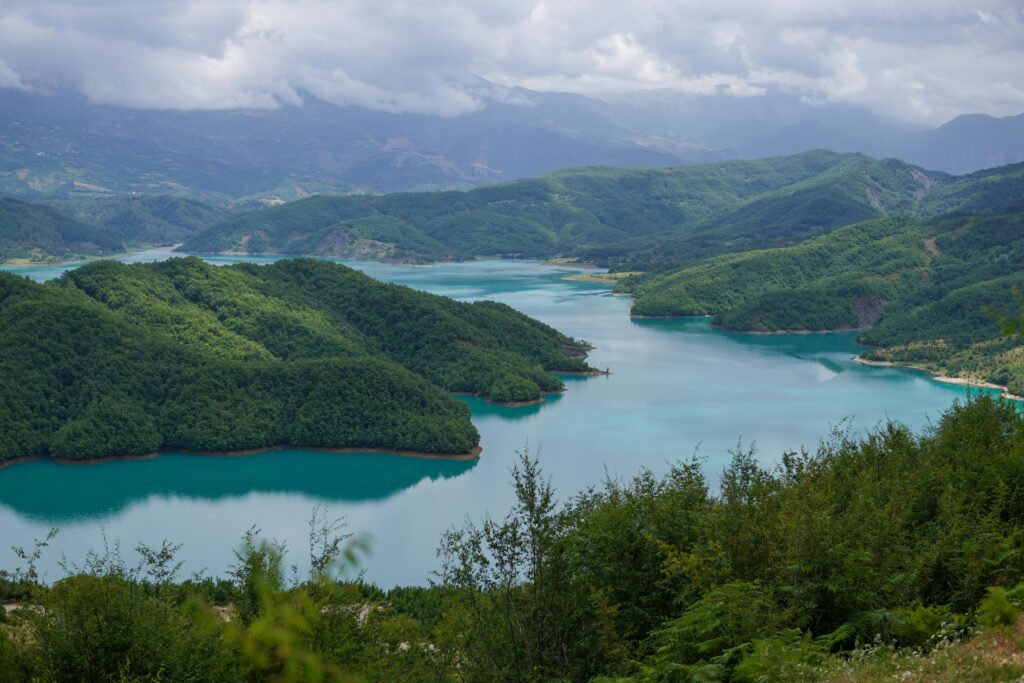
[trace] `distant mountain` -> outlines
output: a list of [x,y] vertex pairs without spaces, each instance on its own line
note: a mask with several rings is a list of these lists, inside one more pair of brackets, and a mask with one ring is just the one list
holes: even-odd
[[339,107],[305,94],[302,106],[283,106],[277,110],[155,111],[92,105],[69,93],[45,95],[0,88],[0,194],[28,199],[97,197],[133,193],[186,196],[217,204],[288,201],[306,194],[452,189],[521,178],[578,165],[646,167],[791,154],[816,148],[898,158],[929,169],[960,173],[1024,159],[1024,137],[1020,116],[1001,119],[977,115],[960,117],[936,130],[894,125],[852,105],[810,104],[792,95],[774,91],[758,97],[696,96],[667,92],[637,93],[601,100],[565,93],[543,93],[479,82],[480,110],[453,118],[374,111],[358,107]]
[[19,258],[38,259],[57,259],[75,255],[98,255],[114,252],[121,248],[121,241],[97,228],[75,220],[49,207],[27,204],[14,199],[0,198],[0,260]]
[[979,114],[960,116],[933,131],[923,133],[915,140],[908,142],[901,157],[922,166],[959,174],[1024,161],[1024,114],[1000,118]]
[[1024,161],[1024,114],[1001,118],[973,114],[958,117],[934,130],[903,130],[880,123],[876,129],[869,131],[845,128],[832,122],[816,120],[800,122],[764,134],[750,142],[727,150],[701,153],[704,158],[739,158],[744,159],[791,154],[817,148],[843,152],[858,152],[878,157],[895,157],[924,168],[958,174]]
[[[283,184],[308,185],[313,192],[345,193],[358,190],[381,192],[426,188],[458,187],[516,178],[580,164],[617,164],[650,166],[681,162],[679,157],[634,145],[620,134],[607,136],[609,125],[601,124],[568,135],[532,105],[496,104],[478,113],[456,119],[372,111],[354,107],[339,108],[307,95],[304,106],[265,110],[199,111],[149,111],[90,105],[69,94],[47,96],[0,89],[0,193],[32,199],[91,197],[133,193],[182,195],[223,204],[235,198],[271,191]],[[602,104],[573,97],[576,102]],[[576,116],[578,106],[565,114]]]

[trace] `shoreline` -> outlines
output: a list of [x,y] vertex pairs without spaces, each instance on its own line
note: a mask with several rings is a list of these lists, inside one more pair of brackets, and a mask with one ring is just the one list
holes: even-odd
[[[949,377],[925,367],[888,361],[876,361],[863,358],[858,354],[853,357],[854,361],[867,366],[884,367],[890,367],[927,373],[932,380],[946,384],[996,390],[1001,392],[1000,397],[1004,399],[1020,402],[1024,402],[1024,396],[1009,393],[1008,387],[984,381],[955,377]],[[746,330],[736,330],[711,323],[713,328],[728,332],[739,334],[769,335],[782,334],[821,334],[847,332],[857,332],[871,329],[870,327],[844,328],[825,330],[778,330],[768,331]],[[640,315],[631,313],[630,318],[667,319],[671,318],[690,319],[711,319],[713,315]]]
[[772,330],[739,330],[717,325],[712,326],[725,331],[740,334],[769,335],[782,334],[821,334],[842,333],[866,331],[871,327],[852,327],[829,329],[816,329]]
[[96,261],[115,260],[126,258],[145,251],[161,251],[173,254],[179,245],[146,245],[130,248],[122,252],[98,255],[89,255],[79,259],[71,260],[41,261],[34,261],[23,259],[10,259],[0,262],[0,266],[8,268],[28,268],[49,267],[82,266]]
[[[541,391],[541,396],[537,398],[520,401],[497,401],[484,394],[464,391],[447,392],[451,395],[456,396],[463,396],[479,398],[485,402],[492,405],[511,407],[519,407],[539,404],[545,402],[545,396],[555,396],[563,394],[568,391],[568,387],[564,387],[555,391]],[[573,374],[569,372],[562,373],[552,372],[549,374]]]
[[980,380],[947,376],[925,367],[909,364],[903,364],[890,361],[878,361],[863,358],[858,354],[853,357],[854,361],[867,366],[880,367],[888,367],[927,373],[931,380],[946,384],[996,390],[1001,392],[1000,397],[1009,400],[1024,402],[1024,397],[1010,393],[1007,387]]
[[[711,327],[726,332],[738,334],[764,335],[799,334],[823,334],[855,332],[870,330],[871,326],[861,327],[847,327],[828,329],[800,329],[766,330],[736,329],[711,322]],[[703,319],[713,319],[714,314],[672,315],[647,315],[630,313],[630,318],[645,319],[686,319],[690,320]],[[632,296],[625,293],[621,296]]]
[[63,466],[96,465],[122,461],[139,461],[154,460],[163,455],[178,454],[193,456],[223,458],[243,457],[281,450],[301,450],[342,454],[363,453],[379,454],[422,459],[460,461],[470,461],[479,459],[483,451],[482,446],[477,446],[467,453],[456,454],[448,453],[431,453],[409,450],[390,449],[375,447],[342,447],[338,448],[310,446],[274,445],[258,448],[222,451],[197,451],[186,449],[164,449],[143,454],[131,454],[78,460],[42,455],[19,456],[0,462],[0,469],[35,461],[50,461]]
[[538,258],[537,260],[541,265],[554,266],[566,266],[589,270],[599,269],[599,266],[595,262],[580,261],[572,257],[553,257],[549,258]]

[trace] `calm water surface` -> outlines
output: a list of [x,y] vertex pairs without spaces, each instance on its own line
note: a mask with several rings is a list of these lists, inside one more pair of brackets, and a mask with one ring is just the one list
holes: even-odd
[[[560,280],[574,270],[529,262],[483,261],[418,267],[361,262],[347,264],[378,278],[465,300],[497,299],[596,346],[589,362],[614,373],[609,377],[565,378],[570,390],[539,405],[509,408],[466,397],[482,437],[483,457],[475,462],[450,462],[374,454],[341,454],[288,450],[233,459],[170,454],[151,460],[68,466],[36,461],[0,470],[0,567],[15,566],[11,545],[27,545],[54,526],[61,530],[41,564],[51,579],[60,577],[60,556],[79,562],[89,549],[101,549],[104,536],[129,549],[141,541],[153,546],[165,538],[182,544],[186,570],[222,574],[243,532],[255,523],[267,535],[287,542],[297,563],[305,554],[308,523],[315,505],[326,505],[331,516],[346,517],[350,530],[370,539],[372,551],[363,563],[368,579],[383,585],[423,584],[437,566],[435,549],[446,527],[487,514],[503,515],[512,501],[507,474],[518,450],[535,452],[564,498],[611,476],[630,476],[645,468],[660,472],[697,451],[705,460],[708,474],[714,481],[739,441],[756,444],[762,462],[772,463],[786,450],[815,446],[830,427],[848,418],[851,429],[862,431],[891,418],[920,428],[966,392],[963,388],[940,384],[911,371],[861,366],[851,360],[857,349],[852,334],[744,335],[720,332],[701,319],[629,319],[629,300],[612,295],[606,286]],[[39,281],[58,276],[67,266],[9,268]],[[126,257],[129,262],[167,258],[166,251],[154,250]],[[230,263],[240,258],[211,256],[212,263]]]

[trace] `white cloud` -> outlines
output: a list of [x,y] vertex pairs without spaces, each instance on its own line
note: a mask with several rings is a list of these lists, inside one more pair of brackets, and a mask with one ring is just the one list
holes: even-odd
[[2,60],[0,60],[0,88],[10,88],[22,90],[29,89],[22,81],[19,75],[14,71]]
[[968,110],[1005,114],[1024,111],[1024,13],[1018,0],[749,0],[636,0],[628,4],[610,0],[235,0],[214,3],[191,0],[6,0],[0,8],[0,87],[75,88],[93,102],[145,108],[271,107],[297,102],[303,89],[330,101],[379,109],[455,116],[479,108],[490,95],[472,82],[474,74],[502,85],[595,94],[666,88],[686,93],[756,96],[776,87],[794,91],[813,101],[858,104],[890,118],[935,124]]

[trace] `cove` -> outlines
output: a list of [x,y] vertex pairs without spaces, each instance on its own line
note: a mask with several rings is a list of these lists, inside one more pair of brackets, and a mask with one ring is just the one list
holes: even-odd
[[[612,295],[608,285],[561,280],[579,269],[520,261],[484,260],[469,263],[405,266],[367,262],[344,262],[377,278],[465,300],[495,298],[595,346],[590,363],[612,371],[610,376],[564,378],[569,390],[535,405],[508,408],[465,396],[482,437],[483,455],[478,461],[440,461],[369,453],[343,454],[296,450],[273,451],[237,458],[217,458],[170,453],[156,459],[67,466],[44,461],[28,462],[0,470],[0,569],[15,566],[11,545],[26,546],[55,526],[61,530],[39,565],[49,579],[60,578],[60,556],[79,562],[89,549],[102,550],[105,538],[119,540],[130,563],[136,543],[157,545],[164,539],[183,544],[184,570],[223,574],[243,533],[253,525],[289,545],[291,562],[303,563],[309,519],[318,504],[333,517],[345,517],[350,531],[369,540],[372,553],[361,562],[368,580],[385,586],[425,583],[436,566],[435,550],[444,529],[487,514],[502,516],[512,501],[507,472],[521,449],[537,455],[560,496],[566,498],[609,477],[632,476],[644,468],[663,473],[674,461],[700,455],[713,486],[738,442],[756,445],[761,462],[774,463],[784,451],[815,447],[833,426],[860,432],[893,419],[921,429],[968,389],[938,383],[915,371],[862,366],[851,359],[858,352],[853,333],[764,335],[733,334],[712,328],[706,319],[630,319],[628,299]],[[6,268],[41,281],[57,276],[70,266]],[[271,257],[203,256],[212,263],[269,262]],[[168,258],[167,251],[155,250],[125,257],[126,262]]]

